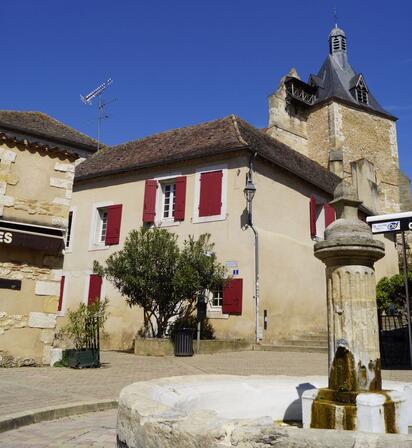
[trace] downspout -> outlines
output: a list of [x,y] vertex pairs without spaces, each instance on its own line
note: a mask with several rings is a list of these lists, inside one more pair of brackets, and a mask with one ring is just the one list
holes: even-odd
[[[260,302],[259,279],[259,237],[258,232],[253,223],[252,202],[248,202],[248,225],[252,230],[254,234],[255,242],[254,240],[255,274],[255,289],[256,321],[255,325],[256,329],[256,343],[260,343],[261,338],[261,334],[259,318],[260,312]],[[256,153],[249,159],[249,167],[248,178],[253,182],[253,176],[254,168],[253,163],[257,153]]]

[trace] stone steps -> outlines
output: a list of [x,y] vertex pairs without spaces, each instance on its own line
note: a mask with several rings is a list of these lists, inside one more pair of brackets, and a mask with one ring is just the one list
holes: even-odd
[[325,346],[319,345],[318,346],[312,345],[292,345],[282,344],[272,345],[260,344],[256,344],[252,347],[254,351],[267,351],[290,352],[295,352],[318,353],[327,353],[328,349],[326,345]]
[[314,352],[327,353],[328,347],[328,341],[327,332],[323,332],[321,333],[317,333],[304,335],[300,335],[296,338],[290,339],[279,340],[272,344],[265,344],[255,345],[255,350],[268,351],[283,351],[306,352]]

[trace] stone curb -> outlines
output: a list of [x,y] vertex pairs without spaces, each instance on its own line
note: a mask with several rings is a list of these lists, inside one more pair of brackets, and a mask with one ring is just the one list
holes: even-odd
[[0,433],[36,423],[58,419],[74,415],[108,410],[117,408],[118,404],[117,400],[101,400],[103,401],[85,402],[80,402],[52,407],[39,408],[28,412],[22,412],[8,415],[4,417],[0,417]]

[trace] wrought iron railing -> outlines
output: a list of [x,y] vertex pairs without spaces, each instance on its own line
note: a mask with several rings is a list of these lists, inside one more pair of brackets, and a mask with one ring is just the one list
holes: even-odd
[[409,366],[409,346],[408,329],[407,316],[403,313],[398,313],[389,315],[383,314],[378,314],[380,347],[382,367]]
[[100,333],[99,316],[88,316],[85,322],[86,344],[86,349],[93,350],[97,359],[98,364],[100,364]]

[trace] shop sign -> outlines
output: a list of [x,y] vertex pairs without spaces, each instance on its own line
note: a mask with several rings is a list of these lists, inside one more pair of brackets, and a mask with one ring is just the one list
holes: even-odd
[[9,244],[11,244],[13,240],[13,234],[10,232],[0,230],[0,243]]

